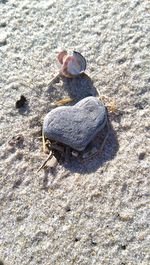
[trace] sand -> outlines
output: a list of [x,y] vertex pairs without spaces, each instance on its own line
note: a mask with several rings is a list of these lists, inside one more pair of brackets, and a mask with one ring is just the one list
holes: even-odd
[[[86,1],[80,0],[54,1],[42,0],[36,1],[0,0],[0,171],[0,252],[1,264],[20,265],[70,265],[74,264],[87,265],[150,265],[150,236],[149,183],[148,174],[149,170],[148,157],[150,144],[148,140],[149,118],[148,98],[150,85],[150,2],[146,0],[114,0]],[[69,164],[61,163],[53,167],[46,167],[37,174],[37,170],[46,157],[42,150],[41,129],[43,118],[47,112],[51,110],[53,102],[74,93],[74,81],[69,81],[69,85],[61,80],[49,87],[50,80],[59,72],[59,66],[56,59],[57,54],[62,48],[70,51],[75,50],[81,52],[87,60],[87,74],[91,77],[95,90],[101,95],[107,96],[111,100],[115,100],[117,107],[117,113],[109,116],[113,128],[110,133],[102,155],[85,162],[74,161]],[[16,109],[15,104],[22,94],[29,101],[23,109]],[[74,95],[77,99],[82,91],[78,89]],[[83,82],[84,92],[89,91],[85,86],[87,82]]]

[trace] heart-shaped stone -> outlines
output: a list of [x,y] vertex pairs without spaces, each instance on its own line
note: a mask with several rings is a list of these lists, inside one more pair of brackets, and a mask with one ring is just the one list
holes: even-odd
[[43,130],[44,136],[50,140],[53,140],[64,144],[69,146],[78,151],[83,151],[86,147],[96,135],[99,132],[103,129],[106,124],[107,120],[107,112],[105,107],[101,101],[98,98],[90,96],[83,99],[73,106],[64,106],[58,107],[54,109],[47,114],[44,119]]

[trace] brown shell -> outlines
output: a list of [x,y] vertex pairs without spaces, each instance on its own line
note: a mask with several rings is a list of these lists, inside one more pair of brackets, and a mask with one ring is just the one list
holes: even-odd
[[86,61],[85,59],[79,52],[73,51],[73,55],[68,55],[66,51],[63,51],[58,54],[58,59],[59,61],[62,65],[61,73],[65,76],[67,77],[71,77],[79,75],[83,72],[85,71],[86,67]]

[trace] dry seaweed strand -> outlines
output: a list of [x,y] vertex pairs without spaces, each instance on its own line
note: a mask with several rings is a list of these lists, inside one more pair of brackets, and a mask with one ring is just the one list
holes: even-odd
[[104,106],[105,104],[107,108],[110,113],[116,113],[117,112],[117,108],[116,104],[114,100],[110,100],[107,96],[99,96],[99,100],[101,100],[104,104]]
[[57,80],[61,75],[59,71],[58,75],[57,73],[56,76],[53,77],[48,84],[50,86],[51,86],[53,82]]
[[73,102],[73,99],[72,99],[68,97],[69,98],[64,98],[55,102],[54,103],[55,106],[60,106]]
[[48,161],[49,160],[53,157],[53,154],[51,150],[47,158],[46,159],[37,171],[38,172],[43,168],[44,168],[46,164]]
[[[104,96],[100,96],[98,97],[104,104],[104,106],[105,104],[107,108],[110,113],[115,113],[117,112],[117,108],[116,104],[114,100],[110,100],[108,97]],[[68,97],[69,98],[64,98],[57,101],[51,104],[54,106],[62,106],[69,103],[73,102],[74,100]]]

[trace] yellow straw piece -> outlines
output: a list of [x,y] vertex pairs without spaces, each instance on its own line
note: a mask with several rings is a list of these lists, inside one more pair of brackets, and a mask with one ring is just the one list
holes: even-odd
[[109,112],[112,113],[118,112],[117,111],[117,106],[114,100],[110,100],[108,97],[104,96],[100,96],[99,99],[100,100],[104,103],[105,106],[106,104],[106,108],[107,107]]
[[57,106],[61,106],[64,105],[73,101],[73,99],[69,98],[66,98],[59,100],[55,102],[56,107]]

